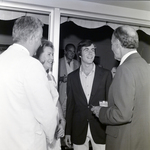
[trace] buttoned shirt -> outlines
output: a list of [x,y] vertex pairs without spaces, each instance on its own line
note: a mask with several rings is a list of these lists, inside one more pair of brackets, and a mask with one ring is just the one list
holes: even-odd
[[89,102],[89,101],[91,93],[93,82],[94,77],[95,73],[95,65],[94,63],[93,68],[89,74],[87,76],[83,71],[81,67],[80,68],[80,76],[81,82],[85,95],[87,99],[88,104]]
[[63,58],[65,58],[65,62],[67,71],[67,74],[71,73],[73,70],[73,59],[70,63],[70,65],[69,65],[66,57]]

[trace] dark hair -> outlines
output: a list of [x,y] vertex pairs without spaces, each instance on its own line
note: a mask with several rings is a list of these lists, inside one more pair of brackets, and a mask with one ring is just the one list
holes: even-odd
[[115,30],[113,34],[120,42],[123,48],[124,47],[130,49],[137,49],[138,47],[139,42],[138,37],[138,35],[136,31],[132,28],[128,26],[123,26],[119,27]]
[[35,58],[39,59],[39,58],[43,52],[45,47],[52,47],[50,48],[54,49],[53,43],[51,41],[44,39],[42,39],[40,47],[38,48],[36,53]]
[[76,49],[75,45],[70,43],[65,46],[65,50],[67,51],[71,48],[74,47],[72,48]]
[[27,41],[29,39],[34,38],[38,38],[36,37],[40,36],[40,32],[42,29],[43,23],[37,18],[35,18],[31,16],[23,16],[19,18],[15,21],[13,28],[12,35],[14,43],[15,42],[23,41]]
[[83,47],[87,47],[92,45],[92,43],[95,47],[96,49],[96,45],[90,40],[86,39],[87,40],[83,40],[78,44],[77,51],[78,55],[81,56],[81,52]]

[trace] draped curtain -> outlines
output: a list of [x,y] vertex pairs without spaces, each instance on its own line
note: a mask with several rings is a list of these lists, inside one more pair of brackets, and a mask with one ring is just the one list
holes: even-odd
[[[113,51],[112,53],[111,48],[111,37],[114,30],[115,29],[121,25],[124,25],[115,23],[105,22],[90,20],[77,18],[65,17],[61,17],[60,34],[60,56],[58,57],[63,57],[63,52],[66,44],[71,43],[73,43],[77,48],[78,43],[82,40],[85,39],[90,39],[97,45],[96,56],[99,60],[99,64],[105,68],[111,70],[111,68],[117,64],[119,63],[114,59]],[[149,63],[150,63],[150,33],[150,29],[148,28],[140,27],[136,26],[132,26],[137,32],[139,36],[139,41],[140,39],[138,51],[143,58]],[[79,58],[76,55],[77,59]]]
[[[80,18],[67,17],[63,16],[61,18],[61,23],[68,22],[66,21],[71,21],[75,23],[76,25],[87,28],[98,28],[102,26],[107,25],[111,27],[112,29],[116,29],[118,27],[122,25],[125,25],[123,24],[110,22],[108,21],[109,22],[105,21],[92,20]],[[149,35],[150,35],[150,28],[138,26],[129,25],[131,26],[136,30],[141,30]]]
[[13,20],[18,18],[22,16],[32,16],[37,18],[41,20],[43,23],[48,25],[49,23],[49,16],[46,14],[41,14],[26,12],[17,11],[5,10],[0,10],[0,20]]
[[6,10],[0,9],[0,40],[1,38],[0,43],[0,51],[2,51],[6,49],[11,43],[12,45],[12,28],[15,20],[20,17],[23,16],[33,16],[39,19],[43,22],[44,26],[43,27],[44,31],[43,34],[44,38],[48,38],[48,32],[49,20],[49,16],[48,14],[32,13],[33,12],[18,11]]

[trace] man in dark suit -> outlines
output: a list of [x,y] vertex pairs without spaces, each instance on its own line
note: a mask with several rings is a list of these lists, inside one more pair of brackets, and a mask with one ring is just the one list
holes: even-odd
[[66,135],[65,140],[68,147],[72,144],[73,144],[74,150],[88,150],[89,148],[89,142],[90,140],[93,150],[104,150],[105,148],[105,125],[102,125],[96,117],[92,114],[91,107],[93,105],[99,105],[99,101],[100,102],[104,100],[107,100],[108,91],[112,80],[111,72],[101,67],[97,66],[93,63],[95,56],[95,52],[96,48],[94,43],[92,41],[88,40],[84,40],[79,43],[78,48],[78,52],[79,56],[81,59],[81,67],[68,75],[67,86],[67,100],[66,123]]
[[150,150],[150,67],[142,57],[138,54],[137,50],[139,42],[138,40],[138,36],[135,30],[129,26],[121,26],[114,31],[111,42],[112,44],[112,50],[116,59],[120,61],[120,65],[117,69],[114,79],[110,87],[108,101],[109,107],[105,108],[97,106],[92,108],[93,113],[99,118],[100,122],[108,125],[106,131],[107,136],[106,139],[106,150]]

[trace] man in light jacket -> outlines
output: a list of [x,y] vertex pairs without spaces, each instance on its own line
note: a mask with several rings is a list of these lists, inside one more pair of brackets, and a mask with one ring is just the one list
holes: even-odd
[[52,143],[57,123],[57,108],[54,103],[51,96],[47,77],[46,73],[41,63],[37,60],[32,57],[35,53],[37,49],[40,45],[43,31],[42,27],[43,25],[41,21],[35,18],[29,16],[25,16],[16,20],[13,29],[13,38],[14,44],[10,46],[7,50],[0,55],[0,150],[47,150],[47,143]]

